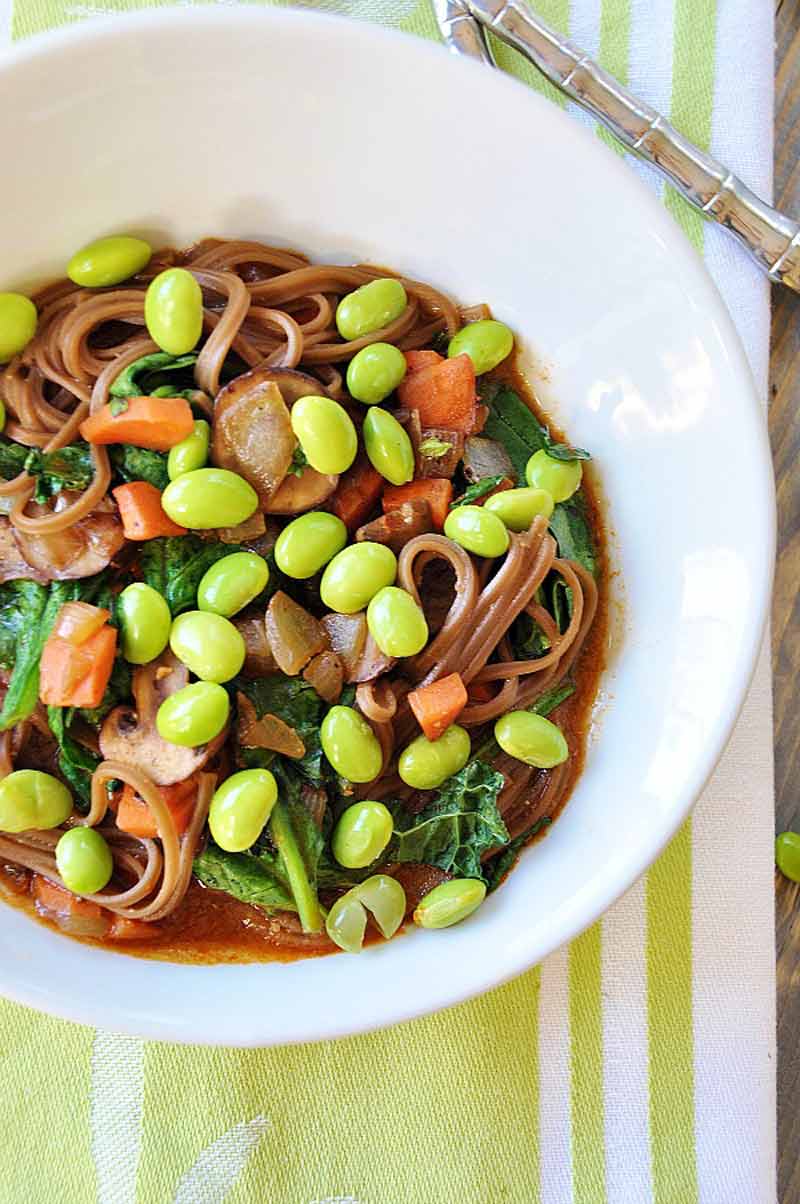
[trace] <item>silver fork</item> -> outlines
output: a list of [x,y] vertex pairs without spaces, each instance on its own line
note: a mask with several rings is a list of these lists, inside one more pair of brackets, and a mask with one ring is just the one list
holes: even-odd
[[445,45],[454,53],[496,66],[483,30],[488,30],[518,51],[563,92],[599,119],[624,146],[650,162],[692,206],[719,224],[742,244],[770,279],[800,292],[800,225],[758,197],[732,172],[680,134],[659,112],[638,99],[592,59],[537,16],[523,0],[431,0]]

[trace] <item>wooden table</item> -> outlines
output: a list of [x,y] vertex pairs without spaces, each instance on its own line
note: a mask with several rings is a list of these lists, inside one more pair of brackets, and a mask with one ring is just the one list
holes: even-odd
[[[772,348],[770,370],[770,430],[776,474],[779,531],[776,582],[773,611],[773,641],[776,776],[776,830],[800,829],[800,620],[798,616],[800,572],[800,295],[775,287],[773,297]],[[776,873],[778,1020],[778,1102],[779,1200],[784,1204],[800,1203],[800,888]],[[800,0],[776,0],[777,43],[775,195],[778,206],[796,217],[800,216]]]

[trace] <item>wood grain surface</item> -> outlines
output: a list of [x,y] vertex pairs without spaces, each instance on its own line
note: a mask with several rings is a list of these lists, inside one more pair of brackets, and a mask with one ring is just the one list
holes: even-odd
[[[778,552],[773,612],[773,644],[776,770],[776,830],[800,829],[800,564],[800,296],[777,286],[773,293],[772,347],[770,369],[770,431],[775,467],[778,504]],[[781,1204],[800,1204],[800,887],[776,873],[778,1056],[778,1198]],[[800,0],[776,0],[776,107],[775,196],[778,207],[800,218]]]

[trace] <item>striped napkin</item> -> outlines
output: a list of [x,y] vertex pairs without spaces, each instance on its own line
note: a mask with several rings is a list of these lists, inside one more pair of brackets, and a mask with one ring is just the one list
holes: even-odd
[[[509,985],[458,1008],[381,1033],[311,1046],[259,1051],[180,1048],[94,1031],[0,1002],[0,1198],[4,1204],[458,1204],[766,1204],[774,1203],[774,1013],[771,718],[769,664],[764,655],[730,747],[692,817],[657,864],[606,916],[582,937]],[[771,191],[772,8],[767,0],[538,0],[538,10],[762,193]],[[705,260],[736,321],[763,397],[767,386],[768,298],[766,283],[734,244],[691,212],[641,165],[631,164],[647,176]],[[0,40],[137,6],[124,0],[0,0]],[[425,0],[329,0],[318,7],[435,38],[436,30]],[[501,48],[499,61],[539,88],[546,87]]]

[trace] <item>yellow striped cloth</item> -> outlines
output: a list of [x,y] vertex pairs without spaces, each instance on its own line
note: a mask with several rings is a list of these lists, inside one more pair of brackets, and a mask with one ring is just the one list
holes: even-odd
[[[774,1199],[774,1005],[771,919],[771,728],[768,666],[763,658],[748,703],[725,759],[693,816],[654,868],[601,922],[540,967],[481,999],[386,1032],[314,1046],[258,1051],[183,1048],[112,1036],[0,1002],[0,1204],[411,1204],[767,1204]],[[713,147],[756,188],[769,192],[771,148],[771,3],[729,0],[538,0],[539,11],[674,120],[695,142]],[[665,189],[665,202],[705,258],[740,327],[758,383],[766,394],[767,288],[737,250]],[[101,14],[159,5],[118,0],[15,0],[0,42]],[[329,0],[318,7],[436,37],[426,0]],[[501,47],[499,62],[563,104],[563,100]]]

